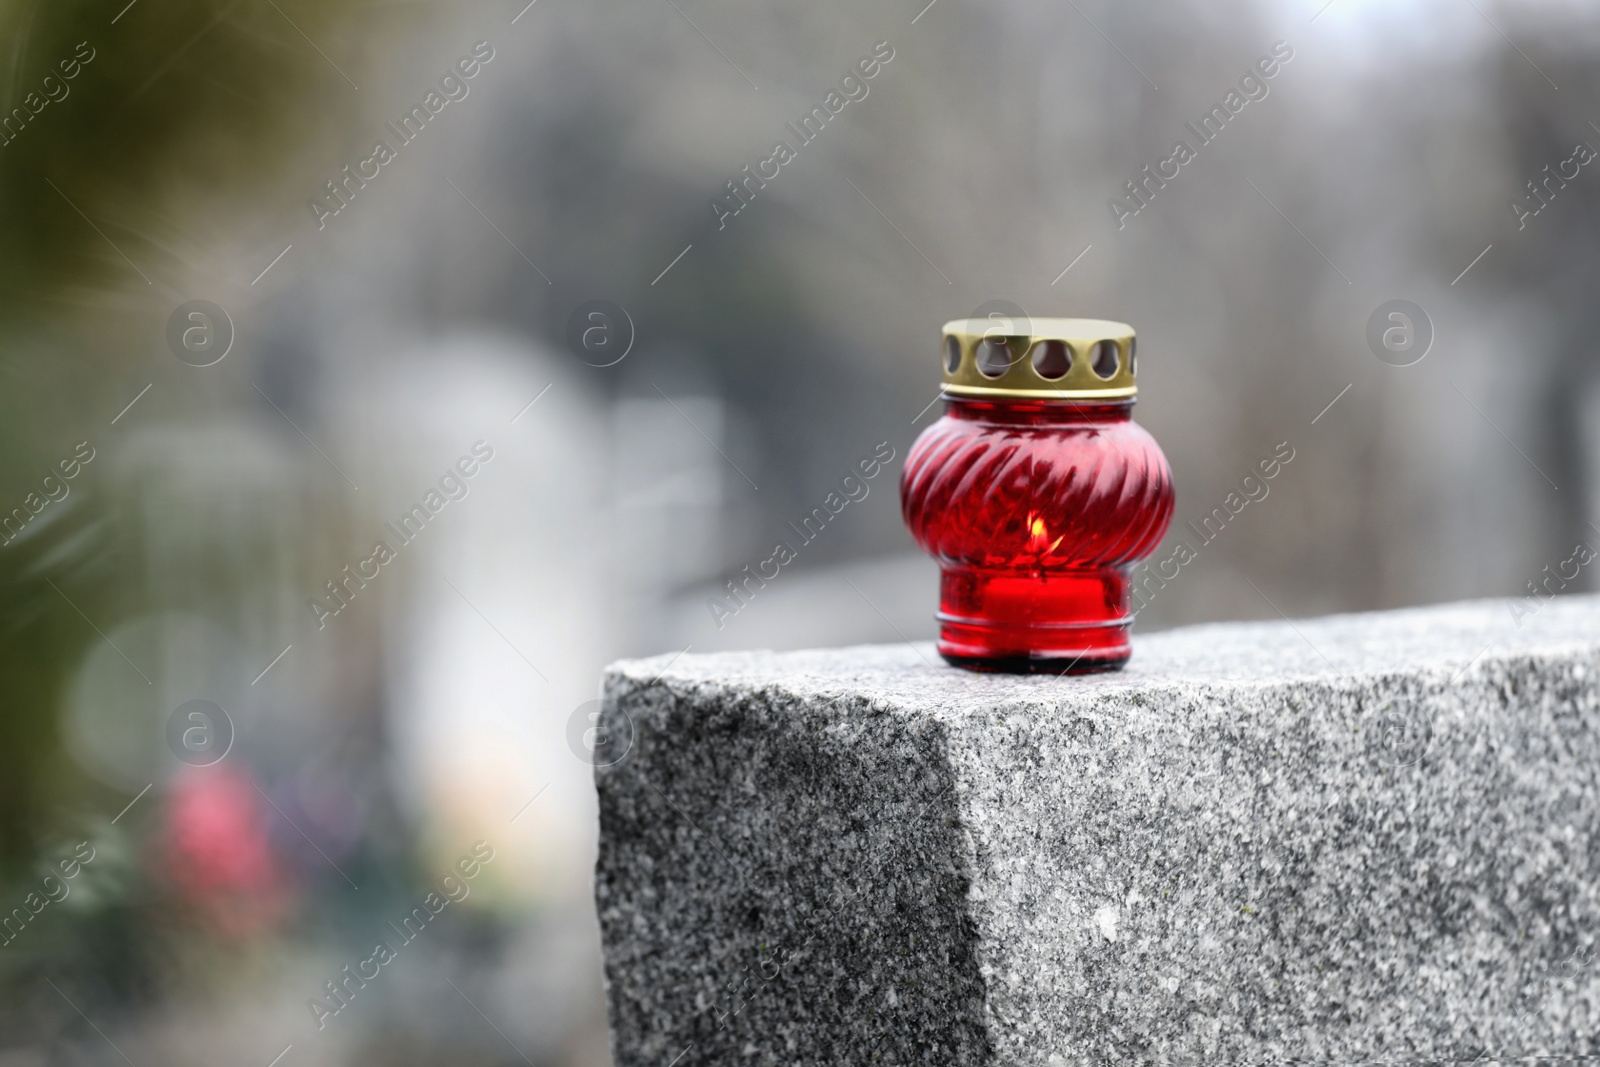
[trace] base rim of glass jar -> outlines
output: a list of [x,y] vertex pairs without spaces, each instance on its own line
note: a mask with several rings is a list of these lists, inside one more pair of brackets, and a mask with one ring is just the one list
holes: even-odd
[[1053,653],[1041,655],[1028,654],[972,655],[947,651],[941,642],[938,650],[942,659],[951,666],[981,673],[1079,675],[1113,672],[1122,669],[1131,657],[1131,648],[1118,652],[1099,650],[1073,657],[1065,657]]
[[1063,621],[1031,621],[1023,626],[1003,624],[987,618],[957,615],[940,610],[934,614],[941,627],[954,626],[994,631],[1007,630],[1024,630],[1030,634],[1047,634],[1051,632],[1097,630],[1120,628],[1126,633],[1136,618],[1132,613],[1117,617]]

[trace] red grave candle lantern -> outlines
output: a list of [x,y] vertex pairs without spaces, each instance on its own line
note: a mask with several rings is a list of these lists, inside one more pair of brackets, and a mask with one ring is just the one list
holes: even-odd
[[1123,323],[1092,319],[966,320],[946,323],[941,351],[945,414],[918,437],[902,469],[902,516],[918,544],[941,564],[939,653],[952,665],[987,671],[1080,673],[1121,668],[1131,655],[1130,568],[1155,550],[1170,524],[1175,502],[1170,469],[1156,441],[1131,419],[1136,393],[1134,331]]

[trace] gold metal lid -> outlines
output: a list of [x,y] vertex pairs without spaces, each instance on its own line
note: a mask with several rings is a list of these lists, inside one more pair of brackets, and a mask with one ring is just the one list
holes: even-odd
[[945,393],[963,396],[1050,399],[1115,399],[1136,396],[1135,335],[1131,325],[1107,320],[1063,318],[1009,318],[998,316],[988,319],[961,319],[945,323],[940,355]]

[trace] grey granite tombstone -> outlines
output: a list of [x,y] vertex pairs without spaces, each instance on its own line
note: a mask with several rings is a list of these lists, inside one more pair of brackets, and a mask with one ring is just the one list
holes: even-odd
[[1485,603],[1294,622],[1205,626],[1139,637],[1128,670],[1084,678],[982,676],[945,667],[928,645],[697,656],[618,663],[606,674],[603,720],[620,760],[596,770],[602,828],[596,879],[615,1058],[619,1067],[718,1064],[1401,1063],[1588,1056],[1600,1045],[1600,599]]

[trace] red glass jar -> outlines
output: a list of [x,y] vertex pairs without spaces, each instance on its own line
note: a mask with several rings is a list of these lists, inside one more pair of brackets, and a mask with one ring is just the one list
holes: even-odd
[[1013,333],[984,320],[959,320],[945,325],[944,370],[945,414],[918,437],[902,470],[901,493],[904,519],[917,542],[941,564],[939,652],[948,662],[975,670],[1074,673],[1120,668],[1130,657],[1130,568],[1155,550],[1171,522],[1174,499],[1170,470],[1156,441],[1130,418],[1136,392],[1133,330],[1124,324],[1095,320],[1017,319]]

